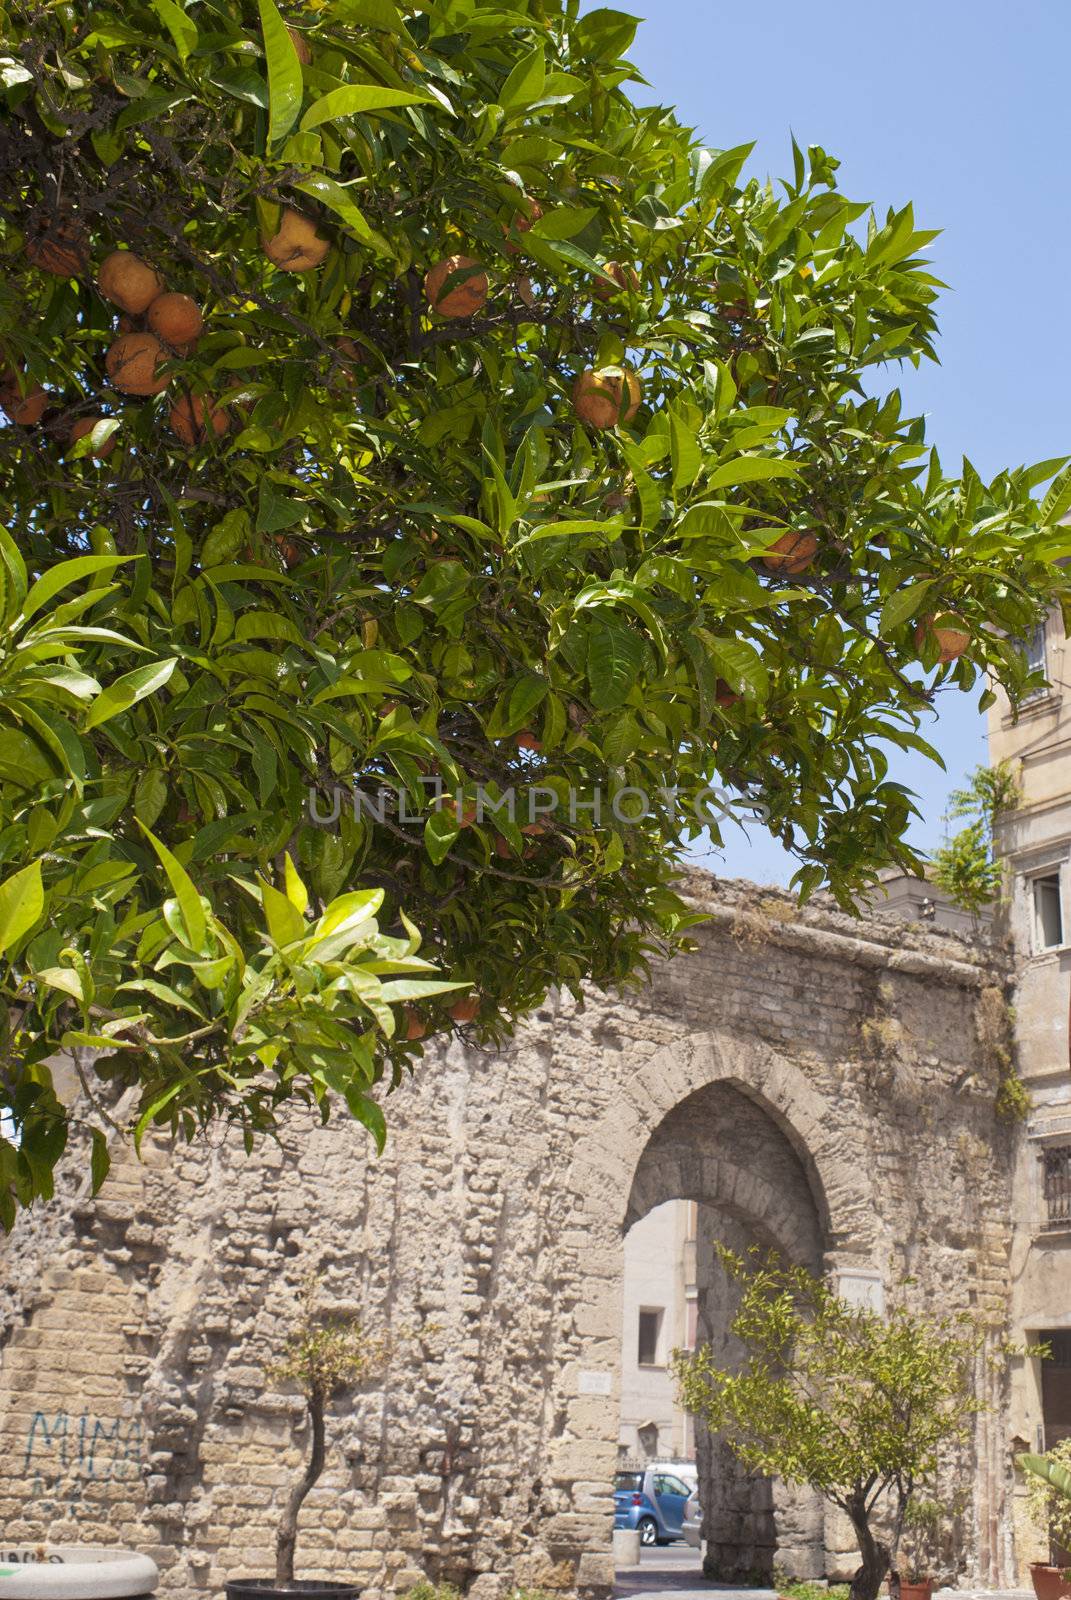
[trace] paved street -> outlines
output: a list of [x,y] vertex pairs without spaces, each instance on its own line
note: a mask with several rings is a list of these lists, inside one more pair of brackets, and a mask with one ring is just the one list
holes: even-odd
[[[776,1590],[755,1588],[742,1589],[705,1579],[702,1574],[700,1553],[683,1546],[642,1550],[640,1567],[619,1570],[614,1593],[622,1600],[683,1600],[687,1597],[715,1594],[722,1600],[776,1600]],[[992,1600],[1032,1600],[1032,1590],[1007,1591],[952,1590],[936,1591],[936,1600]]]
[[681,1600],[681,1596],[707,1594],[753,1600],[776,1600],[776,1591],[769,1589],[739,1589],[704,1579],[701,1568],[701,1553],[684,1546],[642,1550],[640,1567],[618,1570],[615,1594],[628,1600]]

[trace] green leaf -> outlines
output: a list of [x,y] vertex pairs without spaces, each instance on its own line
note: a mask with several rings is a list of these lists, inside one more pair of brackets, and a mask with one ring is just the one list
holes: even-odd
[[1062,1497],[1071,1500],[1071,1471],[1061,1464],[1044,1456],[1031,1453],[1023,1453],[1016,1456],[1016,1463],[1020,1469],[1045,1481]]
[[268,138],[269,144],[277,142],[288,134],[298,119],[304,92],[302,69],[293,40],[273,0],[258,0],[266,61],[270,100]]
[[198,29],[179,4],[172,0],[150,0],[151,5],[172,36],[180,58],[184,63],[192,51],[197,48],[199,38]]
[[414,104],[438,104],[427,97],[374,84],[356,84],[343,86],[326,94],[312,104],[303,117],[300,125],[301,131],[307,131],[329,121]]
[[795,476],[799,469],[796,464],[781,458],[745,456],[722,464],[713,471],[706,480],[706,487],[710,489],[740,486],[746,483]]
[[598,207],[572,207],[560,206],[550,210],[541,218],[535,222],[531,230],[537,237],[550,240],[559,240],[571,238],[583,231],[599,213]]
[[321,174],[295,184],[295,188],[319,200],[343,220],[348,226],[356,238],[378,254],[390,257],[394,255],[393,247],[383,236],[371,227],[364,215],[345,189],[333,179]]
[[297,871],[288,851],[285,857],[285,875],[286,897],[302,917],[308,908],[309,897],[307,888]]
[[1042,502],[1041,509],[1041,520],[1045,525],[1059,523],[1071,509],[1071,464],[1061,471],[1050,486]]
[[138,822],[161,862],[178,902],[190,947],[200,953],[204,951],[207,938],[207,922],[205,910],[200,896],[188,874],[168,848],[143,823]]
[[160,767],[150,767],[142,775],[138,781],[135,791],[134,804],[135,814],[139,821],[149,828],[153,827],[166,805],[169,791],[167,777]]
[[177,665],[177,658],[172,658],[135,669],[114,681],[92,704],[85,723],[87,730],[97,727],[163,687],[170,679]]
[[925,579],[894,591],[886,601],[882,609],[879,624],[879,632],[883,638],[887,638],[904,622],[916,615],[923,601],[934,585],[935,579]]
[[21,609],[24,618],[28,620],[68,585],[88,576],[110,571],[127,562],[141,558],[134,556],[88,555],[69,559],[49,568],[32,586]]
[[5,880],[0,886],[0,953],[7,951],[36,923],[44,908],[44,894],[40,861],[35,861]]
[[433,864],[437,866],[443,862],[457,839],[460,831],[455,806],[450,802],[443,809],[432,812],[426,820],[424,831],[424,846]]
[[260,887],[268,931],[274,943],[281,948],[300,940],[308,930],[303,916],[288,897],[262,879]]
[[539,44],[514,67],[498,95],[498,103],[508,112],[536,102],[543,94],[546,80],[545,54],[543,45]]
[[109,1172],[111,1163],[106,1135],[99,1128],[91,1128],[91,1191],[94,1196],[99,1192]]
[[671,446],[672,478],[674,492],[690,487],[695,481],[701,469],[703,459],[698,440],[693,430],[689,428],[675,412],[671,412],[669,418]]
[[401,1001],[417,1000],[470,987],[467,983],[436,980],[401,979],[381,984],[381,998],[386,1003],[397,1003]]
[[82,980],[78,972],[72,968],[64,967],[49,967],[36,970],[34,974],[35,981],[42,982],[76,1000],[80,1005],[84,1004],[84,996]]
[[623,704],[631,690],[643,658],[643,646],[637,635],[624,625],[615,621],[597,623],[591,632],[588,655],[588,676],[591,687],[593,704],[600,709],[611,709]]

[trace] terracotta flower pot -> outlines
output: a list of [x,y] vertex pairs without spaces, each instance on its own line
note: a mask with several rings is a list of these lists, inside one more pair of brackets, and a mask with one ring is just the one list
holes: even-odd
[[932,1600],[933,1582],[932,1578],[915,1582],[901,1581],[900,1586],[900,1600]]
[[1044,1563],[1032,1563],[1031,1568],[1031,1577],[1037,1600],[1071,1600],[1071,1582],[1066,1575],[1065,1569]]

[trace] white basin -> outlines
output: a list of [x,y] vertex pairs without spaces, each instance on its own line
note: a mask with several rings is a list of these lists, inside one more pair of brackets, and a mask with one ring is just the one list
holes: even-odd
[[127,1597],[149,1595],[155,1590],[159,1576],[155,1562],[147,1556],[113,1547],[26,1545],[0,1549],[0,1600],[123,1600]]

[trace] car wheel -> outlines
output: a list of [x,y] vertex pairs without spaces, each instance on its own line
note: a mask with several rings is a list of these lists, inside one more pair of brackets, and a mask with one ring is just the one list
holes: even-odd
[[658,1531],[657,1524],[652,1517],[645,1517],[640,1519],[637,1525],[641,1540],[641,1544],[646,1547],[654,1547],[658,1541]]

